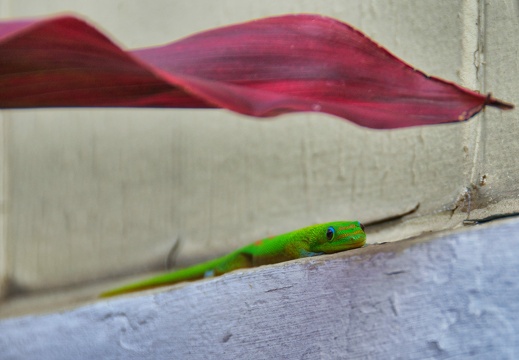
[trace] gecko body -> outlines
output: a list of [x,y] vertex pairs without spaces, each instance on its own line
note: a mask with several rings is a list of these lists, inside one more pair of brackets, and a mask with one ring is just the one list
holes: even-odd
[[310,226],[284,234],[257,241],[221,257],[189,267],[160,275],[141,281],[122,286],[103,293],[100,297],[106,297],[168,285],[184,281],[195,280],[210,276],[218,276],[237,269],[259,266],[312,256],[334,253],[360,247],[365,244],[366,238],[363,225],[357,221],[339,221]]

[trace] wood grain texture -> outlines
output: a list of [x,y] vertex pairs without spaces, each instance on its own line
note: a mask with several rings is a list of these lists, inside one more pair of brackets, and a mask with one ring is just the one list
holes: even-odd
[[294,261],[279,265],[232,273],[210,281],[196,283],[178,289],[100,302],[70,311],[39,316],[8,319],[0,322],[0,359],[90,359],[95,358],[156,359],[175,358],[184,359],[289,358],[293,359],[338,358],[361,359],[432,359],[459,358],[486,359],[490,358],[515,359],[519,353],[519,284],[516,280],[519,273],[519,221],[516,219],[442,235],[369,247],[331,256]]

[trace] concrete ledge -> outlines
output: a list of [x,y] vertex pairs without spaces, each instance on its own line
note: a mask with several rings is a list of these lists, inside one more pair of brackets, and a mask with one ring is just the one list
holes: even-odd
[[264,358],[331,359],[339,358],[360,359],[402,359],[487,358],[514,359],[519,356],[519,221],[513,220],[447,234],[369,247],[337,255],[302,260],[245,271],[235,272],[222,277],[164,291],[98,302],[70,311],[46,315],[7,319],[0,322],[0,359],[224,359]]

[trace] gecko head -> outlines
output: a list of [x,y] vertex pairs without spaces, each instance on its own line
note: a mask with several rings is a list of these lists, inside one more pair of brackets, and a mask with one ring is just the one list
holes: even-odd
[[309,242],[310,244],[310,251],[317,253],[333,253],[361,247],[366,243],[366,236],[363,225],[357,221],[340,221],[338,222],[333,222],[317,225],[312,230],[312,235]]

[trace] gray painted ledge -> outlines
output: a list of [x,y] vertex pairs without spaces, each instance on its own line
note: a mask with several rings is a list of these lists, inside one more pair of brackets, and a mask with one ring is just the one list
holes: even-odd
[[65,312],[0,320],[0,359],[335,359],[490,359],[519,359],[519,221],[513,220],[454,232],[364,248],[336,255],[295,261],[251,270],[234,272],[225,276],[163,291],[102,301]]

